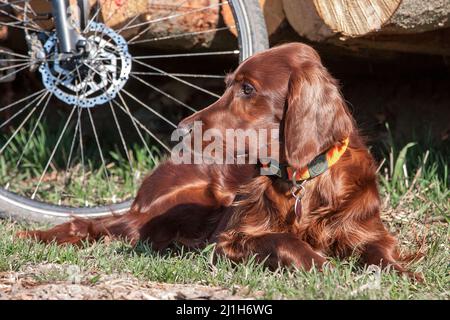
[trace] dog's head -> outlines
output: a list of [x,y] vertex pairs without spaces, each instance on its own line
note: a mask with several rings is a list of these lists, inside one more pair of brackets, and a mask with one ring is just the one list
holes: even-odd
[[218,101],[206,108],[183,120],[178,127],[189,130],[195,121],[202,121],[203,130],[213,129],[219,132],[225,137],[227,129],[258,130],[268,130],[280,128],[281,159],[286,161],[295,168],[301,168],[323,151],[349,136],[353,128],[353,121],[342,98],[336,82],[322,64],[320,58],[314,49],[306,45],[297,43],[280,46],[255,55],[243,62],[234,73],[226,77],[226,91]]

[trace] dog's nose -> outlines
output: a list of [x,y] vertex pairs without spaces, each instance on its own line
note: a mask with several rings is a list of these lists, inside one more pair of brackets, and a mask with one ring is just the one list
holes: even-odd
[[182,137],[183,135],[183,137],[187,135],[192,131],[193,125],[192,123],[186,123],[188,124],[182,123],[180,123],[177,128],[177,129]]

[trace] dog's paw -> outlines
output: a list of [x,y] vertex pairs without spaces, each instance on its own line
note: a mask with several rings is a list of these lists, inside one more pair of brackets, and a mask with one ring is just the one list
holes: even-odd
[[423,283],[424,283],[424,279],[423,274],[414,272],[407,272],[407,274],[408,278],[415,282],[420,284]]
[[38,240],[39,238],[39,231],[20,231],[16,233],[15,236],[20,239],[34,239]]

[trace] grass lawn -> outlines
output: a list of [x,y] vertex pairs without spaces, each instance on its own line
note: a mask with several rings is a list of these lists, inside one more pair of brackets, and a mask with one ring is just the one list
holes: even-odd
[[[414,145],[409,144],[402,148],[386,147],[386,160],[380,168],[380,188],[384,201],[383,219],[392,231],[397,234],[402,249],[405,253],[420,250],[425,256],[410,264],[409,269],[423,273],[425,283],[418,284],[391,272],[372,266],[364,268],[356,265],[355,259],[343,261],[332,261],[332,267],[327,267],[323,272],[294,270],[280,270],[272,272],[250,260],[245,264],[235,265],[223,258],[211,265],[212,245],[202,251],[188,252],[182,249],[178,252],[168,252],[162,255],[153,252],[147,244],[143,243],[134,248],[124,242],[97,243],[81,247],[46,245],[27,240],[15,239],[14,233],[26,227],[9,221],[0,221],[0,272],[20,271],[36,264],[53,264],[74,265],[87,274],[130,274],[142,281],[152,281],[172,283],[199,284],[223,287],[233,291],[239,288],[251,296],[273,299],[285,298],[292,299],[450,299],[449,208],[449,177],[448,168],[449,150],[441,146],[434,148],[427,144]],[[40,283],[67,281],[68,275],[64,272],[43,272],[34,279]],[[88,280],[94,286],[98,277],[94,275]]]

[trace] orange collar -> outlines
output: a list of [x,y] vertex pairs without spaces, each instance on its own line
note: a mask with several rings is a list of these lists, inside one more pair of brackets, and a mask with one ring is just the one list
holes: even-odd
[[326,151],[316,157],[304,167],[300,169],[296,170],[290,166],[286,167],[287,175],[287,179],[294,181],[302,181],[311,179],[316,177],[328,170],[332,166],[340,159],[347,149],[349,143],[349,139],[348,137],[342,141],[340,145],[336,145],[332,147]]
[[[287,165],[281,165],[276,168],[277,172],[275,174],[282,178],[291,180],[295,185],[299,182],[311,179],[316,177],[328,170],[332,166],[340,159],[347,149],[349,142],[349,138],[347,137],[338,145],[336,145],[327,150],[316,157],[304,167],[300,169],[296,169]],[[271,169],[275,169],[274,166],[271,165]]]

